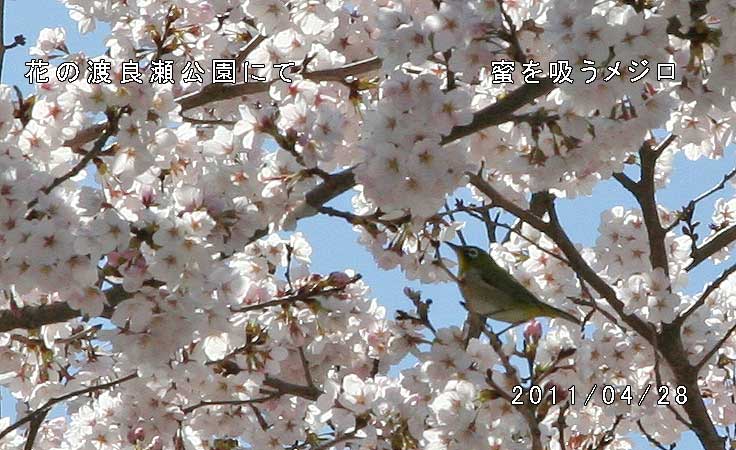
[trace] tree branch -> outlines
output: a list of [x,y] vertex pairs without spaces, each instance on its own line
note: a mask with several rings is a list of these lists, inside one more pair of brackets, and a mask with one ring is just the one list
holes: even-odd
[[47,409],[42,411],[32,419],[30,423],[25,445],[24,446],[24,450],[32,450],[34,446],[37,435],[40,428],[49,412],[49,410]]
[[678,325],[682,325],[688,317],[692,314],[699,308],[704,305],[709,295],[719,288],[721,284],[727,280],[736,270],[736,264],[734,264],[725,270],[711,283],[707,286],[703,293],[693,305],[676,318],[673,324]]
[[[219,84],[210,84],[203,87],[200,91],[177,97],[176,102],[180,104],[182,112],[217,101],[231,99],[243,96],[267,92],[272,82],[250,82],[233,85]],[[381,67],[381,60],[375,57],[348,64],[339,68],[320,70],[303,74],[303,78],[315,81],[342,81],[345,77],[358,75],[376,70]],[[100,123],[81,130],[77,134],[74,138],[66,141],[64,145],[74,148],[84,145],[95,139],[108,126],[104,123]],[[246,46],[245,52],[251,46]]]
[[605,299],[608,303],[630,327],[649,340],[647,326],[641,319],[634,315],[628,315],[624,313],[624,304],[618,298],[613,288],[607,283],[589,266],[562,227],[557,216],[553,200],[549,196],[547,205],[550,221],[546,222],[539,217],[513,203],[504,197],[478,174],[467,173],[470,183],[490,198],[494,205],[500,207],[550,237],[565,255],[571,269],[577,273]]
[[650,263],[653,269],[661,268],[667,277],[669,277],[668,259],[665,242],[666,230],[661,224],[656,199],[655,175],[657,159],[662,153],[674,140],[675,136],[671,134],[655,148],[652,147],[653,143],[651,139],[646,140],[639,149],[640,166],[640,179],[637,183],[623,173],[617,173],[612,176],[634,196],[641,209],[648,236],[650,251]]
[[306,301],[316,296],[322,296],[343,291],[347,285],[354,283],[361,279],[363,277],[358,274],[347,280],[347,284],[344,286],[339,286],[326,289],[318,288],[313,288],[291,295],[265,302],[251,305],[238,309],[231,310],[234,312],[246,312],[264,309],[269,307],[286,305],[302,301]]
[[698,369],[689,363],[688,355],[684,348],[680,327],[673,324],[664,324],[659,336],[660,350],[670,367],[674,378],[677,384],[684,386],[687,391],[688,399],[682,406],[686,413],[691,424],[690,429],[694,431],[705,450],[724,450],[724,439],[719,434],[710,416],[702,395],[698,381]]
[[[46,196],[56,188],[63,183],[81,172],[89,163],[93,159],[99,155],[107,141],[111,136],[117,132],[118,121],[119,113],[109,113],[105,129],[102,135],[97,138],[92,149],[84,155],[81,159],[73,168],[63,175],[54,179],[50,185],[41,190]],[[27,207],[30,211],[39,200],[39,196],[28,203]]]
[[267,37],[259,33],[257,36],[251,39],[243,50],[239,52],[235,59],[236,63],[236,68],[239,68],[247,58]]
[[[536,407],[530,402],[521,402],[521,404],[512,401],[511,396],[500,387],[493,379],[493,369],[488,369],[486,379],[487,383],[496,391],[498,395],[506,400],[515,409],[521,414],[528,426],[531,437],[531,450],[542,450],[541,431],[536,416]],[[489,338],[491,346],[499,358],[505,370],[505,375],[511,378],[514,385],[521,385],[516,368],[512,365],[508,356],[503,350],[503,345],[497,335],[491,331],[486,330],[484,325],[482,325],[485,333]]]
[[552,80],[548,78],[542,78],[538,84],[525,84],[521,87],[516,89],[494,103],[474,113],[474,117],[471,123],[467,125],[454,127],[450,134],[441,140],[442,145],[450,143],[486,128],[504,123],[513,119],[512,114],[522,107],[540,97],[549,93],[556,87]]
[[708,351],[698,363],[694,366],[698,372],[708,361],[711,357],[717,353],[717,352],[736,330],[736,324],[734,324],[718,342],[714,345],[712,349]]
[[[180,97],[177,101],[181,106],[182,112],[217,101],[231,99],[243,96],[267,92],[274,80],[266,82],[249,82],[237,84],[209,84],[197,92]],[[376,70],[381,67],[381,60],[375,56],[368,59],[349,64],[339,68],[322,70],[304,74],[303,78],[315,81],[342,81],[345,77],[357,75]]]
[[198,403],[182,409],[183,414],[188,414],[197,409],[202,407],[219,406],[235,406],[250,405],[258,403],[262,403],[277,398],[280,394],[271,394],[263,397],[245,400],[232,400],[210,401],[201,401]]
[[641,177],[638,185],[640,194],[635,196],[641,208],[647,230],[650,249],[650,263],[654,269],[661,268],[669,280],[668,257],[665,242],[666,232],[661,224],[656,199],[655,174],[657,158],[675,138],[671,135],[655,149],[651,147],[651,143],[647,141],[642,145],[639,151],[641,163]]
[[[35,306],[25,306],[17,310],[5,309],[0,311],[0,333],[6,332],[16,329],[35,329],[45,325],[63,322],[80,316],[80,311],[72,308],[65,302],[55,302],[50,304]],[[121,302],[131,297],[132,294],[127,293],[121,286],[115,286],[104,291],[107,302],[102,316],[107,318],[111,317],[115,307]]]
[[316,401],[323,392],[315,386],[304,386],[287,382],[273,377],[267,376],[264,381],[264,384],[277,390],[279,394],[285,394],[297,396],[309,400]]
[[6,428],[0,432],[0,440],[14,430],[29,422],[47,414],[53,406],[59,403],[72,398],[89,393],[107,389],[123,383],[138,377],[137,373],[133,373],[125,377],[103,384],[92,386],[57,397],[49,400],[41,406]]
[[693,261],[687,266],[686,270],[689,271],[695,268],[701,263],[736,240],[736,223],[718,233],[699,247],[694,248],[691,254]]
[[4,44],[4,18],[5,2],[4,0],[0,0],[0,83],[2,79],[2,72],[6,48]]

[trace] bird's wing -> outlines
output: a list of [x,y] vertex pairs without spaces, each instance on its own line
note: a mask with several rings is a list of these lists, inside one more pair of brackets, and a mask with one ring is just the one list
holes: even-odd
[[519,282],[510,274],[495,263],[489,270],[484,271],[482,275],[484,281],[499,290],[506,293],[514,298],[516,302],[525,303],[532,305],[542,303],[535,295]]
[[511,275],[499,266],[494,264],[494,267],[488,272],[482,274],[484,281],[501,291],[510,294],[516,302],[532,306],[537,310],[539,315],[562,318],[580,325],[580,320],[568,313],[562,310],[545,303],[540,300],[529,290]]

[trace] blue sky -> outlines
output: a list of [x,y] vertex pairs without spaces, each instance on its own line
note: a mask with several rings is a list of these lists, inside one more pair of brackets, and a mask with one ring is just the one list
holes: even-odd
[[[424,297],[434,299],[431,317],[436,326],[461,325],[464,319],[464,311],[459,305],[459,293],[454,285],[448,284],[428,286],[406,281],[399,270],[385,271],[377,269],[369,252],[356,243],[358,235],[346,221],[313,217],[300,222],[298,229],[306,234],[313,247],[313,270],[322,273],[351,268],[362,274],[379,301],[392,311],[396,309],[409,309],[409,303],[401,292],[406,285],[423,291]],[[32,92],[23,75],[26,71],[24,64],[29,59],[28,50],[35,42],[41,28],[61,26],[67,30],[68,46],[72,51],[82,50],[92,57],[104,52],[104,37],[108,27],[98,25],[98,29],[90,34],[80,37],[74,22],[70,20],[64,6],[54,0],[6,0],[4,43],[11,43],[15,34],[24,34],[28,41],[26,46],[13,49],[6,53],[1,82],[18,85],[25,94]],[[631,196],[613,181],[607,181],[597,185],[593,196],[559,202],[560,218],[575,242],[588,245],[595,243],[601,212],[615,205],[636,206]],[[660,202],[670,209],[678,209],[690,199],[719,182],[724,173],[734,166],[735,158],[729,151],[725,160],[689,162],[680,154],[675,161],[675,176],[671,185],[659,193]],[[720,272],[704,264],[691,274],[689,292],[699,292],[704,284]],[[725,190],[702,203],[698,209],[701,221],[707,225],[713,201],[718,197],[734,195],[730,184]],[[485,236],[478,227],[470,227],[466,235],[469,242],[482,246],[486,245]],[[333,206],[346,210],[350,208],[351,192],[333,201]],[[13,407],[4,392],[0,417],[9,414]],[[693,437],[689,436],[681,443],[686,448],[700,448]],[[646,442],[638,441],[638,448],[648,448]],[[703,224],[701,234],[707,233]]]

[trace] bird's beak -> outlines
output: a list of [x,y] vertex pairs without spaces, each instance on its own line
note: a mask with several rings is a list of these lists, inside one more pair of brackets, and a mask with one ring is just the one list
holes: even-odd
[[461,252],[462,246],[449,242],[445,242],[445,244],[446,244],[450,247],[457,253]]

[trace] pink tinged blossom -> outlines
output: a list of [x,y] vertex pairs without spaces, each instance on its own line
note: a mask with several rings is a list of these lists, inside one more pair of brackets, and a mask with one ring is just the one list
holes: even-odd
[[542,324],[534,319],[529,322],[526,325],[523,332],[523,335],[526,340],[530,342],[538,342],[542,335]]

